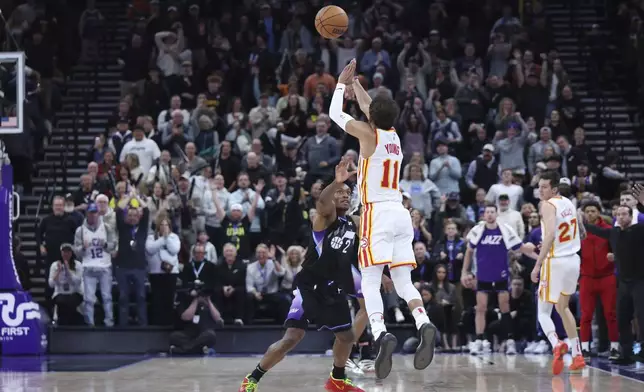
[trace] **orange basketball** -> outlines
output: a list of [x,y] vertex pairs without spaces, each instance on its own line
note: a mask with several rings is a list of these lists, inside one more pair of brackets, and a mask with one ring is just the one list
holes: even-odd
[[334,5],[330,5],[320,9],[315,18],[315,26],[319,34],[325,38],[330,39],[338,38],[346,32],[348,28],[348,17],[345,11],[339,7]]

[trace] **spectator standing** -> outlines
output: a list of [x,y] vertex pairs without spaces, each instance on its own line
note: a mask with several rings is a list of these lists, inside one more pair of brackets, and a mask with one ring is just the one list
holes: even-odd
[[235,188],[237,177],[241,170],[241,163],[238,157],[232,154],[232,146],[230,141],[224,140],[220,146],[220,152],[218,157],[215,162],[214,168],[215,172],[219,172],[223,176],[225,188],[231,191]]
[[510,197],[506,194],[500,194],[497,200],[498,210],[498,214],[497,219],[499,223],[506,224],[513,228],[520,238],[524,238],[525,234],[525,224],[522,217],[520,212],[515,209],[511,208],[511,204]]
[[430,161],[429,173],[429,177],[436,185],[443,196],[454,192],[459,193],[459,183],[462,173],[461,163],[456,157],[449,155],[447,142],[443,140],[436,141],[436,149],[438,156]]
[[[118,235],[118,252],[114,260],[115,268],[115,274],[119,289],[119,326],[127,326],[129,322],[130,306],[130,295],[134,294],[136,302],[138,324],[143,326],[147,325],[147,314],[145,281],[147,277],[147,261],[145,253],[145,245],[147,237],[149,224],[149,211],[144,201],[139,198],[133,188],[128,195],[119,201],[116,210],[116,215]],[[133,200],[137,201],[141,208],[135,208],[130,205]]]
[[103,194],[101,194],[96,197],[96,201],[95,203],[98,210],[98,213],[104,224],[109,225],[109,229],[114,231],[114,235],[118,238],[116,231],[116,218],[115,211],[109,207],[109,200],[107,196]]
[[[460,286],[461,273],[466,247],[466,243],[463,238],[459,235],[458,226],[452,221],[447,221],[444,227],[444,238],[438,241],[433,248],[432,261],[436,264],[443,264],[446,268],[448,281]],[[433,273],[428,276],[432,277]]]
[[192,55],[190,50],[185,49],[186,45],[183,28],[180,22],[176,22],[172,26],[173,31],[163,31],[156,33],[154,39],[159,52],[157,59],[157,65],[165,77],[181,74],[181,65],[183,61],[190,60]]
[[148,74],[148,67],[150,55],[150,49],[143,41],[143,37],[137,34],[133,34],[129,45],[123,48],[117,61],[122,68],[122,73],[119,81],[121,94],[121,98],[133,92],[138,96],[144,96],[145,81]]
[[147,175],[146,182],[151,189],[154,183],[159,182],[163,187],[167,187],[171,186],[172,179],[171,176],[172,168],[171,155],[168,150],[163,150],[160,155],[160,158],[151,166]]
[[486,192],[498,181],[500,165],[498,161],[494,155],[495,149],[493,145],[488,143],[483,146],[482,153],[474,160],[469,164],[465,180],[468,187],[474,191],[482,189]]
[[557,144],[561,153],[562,160],[561,163],[561,170],[563,177],[571,178],[577,171],[577,167],[583,162],[587,160],[582,151],[570,144],[568,138],[562,135],[557,138]]
[[176,282],[179,271],[179,261],[178,256],[181,246],[179,237],[173,232],[169,219],[162,217],[156,221],[154,234],[148,235],[145,245],[149,274],[148,278],[151,286],[151,325],[172,325],[173,321],[172,313],[168,311],[173,308],[176,286]]
[[[231,193],[229,200],[230,209],[229,214],[229,219],[222,222],[222,226],[227,228],[226,234],[227,238],[225,242],[230,242],[238,245],[238,250],[243,258],[248,257],[248,252],[260,243],[262,230],[260,217],[265,207],[265,203],[261,195],[265,185],[263,180],[258,182],[255,186],[255,190],[249,188],[251,184],[247,173],[240,173],[237,181],[238,189]],[[250,242],[245,244],[249,250],[240,250],[240,235]],[[242,226],[237,226],[244,216],[250,224],[246,229],[242,227],[246,225],[242,222]],[[235,211],[239,212],[241,206],[242,215],[234,214]],[[231,223],[234,219],[237,223]],[[227,232],[232,228],[231,233]]]
[[74,250],[82,261],[83,267],[83,291],[86,323],[90,326],[95,326],[94,311],[94,306],[96,302],[96,294],[97,286],[100,291],[104,312],[104,325],[111,328],[114,324],[113,317],[112,292],[112,254],[116,249],[117,239],[114,234],[113,229],[101,220],[97,206],[93,203],[88,206],[85,222],[75,231]]
[[543,161],[545,157],[544,153],[545,147],[551,147],[557,155],[560,153],[559,148],[556,143],[552,139],[552,130],[548,127],[543,127],[540,129],[539,140],[531,145],[528,154],[528,170],[531,175],[535,175],[537,163]]
[[274,181],[275,187],[268,191],[266,197],[267,229],[267,236],[273,244],[281,246],[287,246],[294,243],[296,239],[300,237],[299,229],[302,223],[302,210],[299,203],[300,199],[301,187],[300,183],[296,182],[293,187],[288,185],[286,176],[282,171],[275,174]]
[[303,94],[305,98],[310,100],[314,97],[319,85],[321,84],[325,86],[327,91],[333,91],[335,87],[336,83],[335,78],[325,71],[325,62],[321,60],[318,60],[315,66],[314,73],[307,77],[304,83],[304,87]]
[[167,215],[168,213],[168,201],[165,194],[165,188],[158,182],[153,185],[152,195],[147,197],[146,201],[148,208],[150,212],[150,222],[152,230],[156,229],[155,225],[158,216]]
[[246,298],[246,265],[237,256],[237,249],[235,245],[227,243],[223,246],[223,261],[218,263],[216,270],[217,281],[214,294],[215,302],[221,310],[224,320],[232,319],[235,325],[243,325],[244,314]]
[[205,229],[205,217],[213,213],[211,209],[212,199],[209,189],[204,192],[199,192],[197,184],[197,178],[191,178],[187,172],[180,176],[178,183],[177,192],[168,196],[168,208],[172,211],[173,227],[178,227],[182,237],[190,244],[196,243],[197,233]]
[[438,187],[430,180],[423,177],[422,168],[419,164],[409,164],[408,175],[399,183],[400,191],[408,193],[411,199],[411,206],[415,209],[420,211],[423,216],[431,217],[434,211],[440,207],[440,199],[441,193]]
[[170,106],[168,109],[162,110],[158,116],[157,123],[157,127],[160,132],[162,132],[166,129],[168,124],[171,123],[174,115],[174,112],[178,111],[182,114],[181,119],[184,125],[187,126],[189,125],[190,117],[190,113],[185,109],[181,109],[182,101],[181,97],[177,95],[173,95],[170,100]]
[[133,139],[124,144],[119,157],[120,162],[124,164],[127,154],[135,154],[138,158],[140,167],[144,174],[148,174],[152,166],[154,161],[160,158],[161,152],[157,144],[152,139],[146,138],[143,127],[139,125],[135,125],[133,129]]
[[498,130],[493,141],[495,148],[499,153],[499,161],[502,169],[525,170],[526,166],[524,158],[524,152],[529,132],[527,125],[521,117],[519,113],[514,113],[519,122],[510,122],[506,133]]
[[183,164],[182,171],[187,172],[191,175],[209,165],[207,163],[204,159],[197,155],[197,149],[195,144],[191,142],[185,144],[185,161]]
[[287,315],[289,303],[279,293],[279,279],[284,276],[285,271],[279,262],[275,261],[275,247],[272,245],[270,249],[264,244],[259,244],[256,248],[256,256],[257,260],[248,266],[246,278],[246,290],[250,300],[250,315],[249,319],[253,320],[255,314],[260,307],[264,308],[269,315],[276,320],[283,320]]
[[79,23],[79,34],[82,40],[80,60],[81,62],[85,62],[96,59],[99,55],[98,50],[98,42],[103,33],[103,25],[105,18],[99,10],[95,8],[95,0],[87,0],[87,7],[81,15]]
[[164,128],[159,127],[159,131],[162,132],[162,138],[163,148],[168,149],[173,156],[179,156],[179,153],[184,149],[186,144],[194,140],[191,125],[185,123],[186,118],[181,110],[174,110],[172,113],[172,120],[166,124]]
[[74,259],[72,245],[68,243],[62,243],[59,248],[61,259],[53,263],[49,270],[49,275],[48,284],[53,290],[53,294],[52,299],[58,315],[58,323],[61,325],[68,325],[81,324],[77,321],[81,316],[77,313],[77,309],[83,300],[82,291],[82,278],[83,268],[82,264]]
[[253,108],[249,113],[249,119],[252,126],[252,138],[256,138],[267,132],[271,128],[275,126],[279,118],[279,114],[275,108],[276,107],[269,106],[269,97],[267,93],[261,93],[259,99],[259,105]]
[[512,170],[504,168],[501,173],[501,182],[491,186],[486,196],[486,201],[499,205],[499,199],[500,195],[508,195],[510,202],[509,207],[518,211],[523,197],[523,187],[512,183],[513,179]]
[[65,199],[61,196],[55,196],[52,202],[52,214],[44,218],[41,222],[36,233],[36,240],[40,247],[41,254],[44,255],[49,267],[54,262],[61,259],[60,248],[63,243],[73,243],[74,235],[77,226],[75,221],[70,214],[65,212]]

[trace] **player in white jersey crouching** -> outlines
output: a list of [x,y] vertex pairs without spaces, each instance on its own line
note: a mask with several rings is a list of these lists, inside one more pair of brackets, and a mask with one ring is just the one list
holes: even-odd
[[540,208],[542,219],[542,247],[535,266],[531,275],[533,282],[539,282],[538,319],[544,333],[552,345],[554,358],[552,366],[553,374],[557,375],[562,372],[564,366],[563,357],[568,351],[568,345],[560,340],[555,331],[555,326],[551,318],[553,304],[561,317],[572,346],[573,363],[569,366],[571,371],[578,371],[585,367],[576,327],[576,321],[569,308],[569,300],[571,295],[575,293],[580,272],[580,258],[578,254],[581,248],[581,240],[585,238],[586,232],[583,222],[577,215],[576,209],[570,200],[559,195],[558,186],[560,181],[559,174],[553,171],[544,172],[539,181],[539,194],[542,201]]
[[86,218],[82,225],[78,227],[75,233],[74,250],[77,256],[82,260],[83,268],[84,310],[86,321],[89,326],[94,326],[94,306],[96,302],[96,290],[98,285],[100,290],[105,315],[104,320],[105,326],[113,327],[112,282],[112,259],[111,254],[116,248],[117,240],[111,227],[104,224],[98,213],[98,207],[92,203],[88,205]]
[[[359,261],[362,274],[362,288],[367,312],[378,352],[374,365],[377,378],[382,379],[388,376],[392,367],[392,355],[397,345],[397,337],[387,332],[384,321],[384,308],[380,290],[384,266],[389,266],[392,281],[399,296],[407,302],[420,334],[420,340],[414,360],[415,369],[425,369],[433,360],[437,328],[429,321],[419,292],[412,283],[411,272],[416,266],[412,243],[414,234],[410,214],[403,206],[399,183],[402,160],[402,155],[400,139],[393,127],[399,113],[398,105],[390,98],[378,96],[372,100],[359,82],[354,81],[356,60],[352,60],[342,72],[332,98],[329,114],[332,120],[348,133],[358,139],[360,144],[360,155],[358,167],[358,184],[363,210],[361,215]],[[342,111],[344,93],[354,94],[361,110],[370,122],[357,121]]]

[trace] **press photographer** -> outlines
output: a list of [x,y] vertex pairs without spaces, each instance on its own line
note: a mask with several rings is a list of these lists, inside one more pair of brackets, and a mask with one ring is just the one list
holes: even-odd
[[170,334],[170,354],[195,354],[201,352],[205,354],[210,349],[214,347],[216,339],[215,328],[223,322],[220,314],[212,302],[211,297],[214,288],[215,266],[204,258],[205,252],[203,245],[197,244],[194,249],[192,261],[184,269],[181,274],[182,288],[178,292],[179,304],[177,309],[180,319],[178,330]]

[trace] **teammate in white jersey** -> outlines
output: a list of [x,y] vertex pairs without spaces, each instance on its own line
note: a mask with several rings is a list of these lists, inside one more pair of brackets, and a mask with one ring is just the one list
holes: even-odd
[[[402,205],[402,196],[398,185],[403,156],[399,137],[393,127],[399,113],[399,108],[395,101],[387,97],[377,96],[372,100],[358,81],[354,81],[355,63],[353,59],[341,73],[331,102],[329,114],[332,120],[348,133],[360,141],[360,155],[358,169],[358,185],[362,206],[359,260],[362,273],[362,288],[366,307],[378,352],[375,362],[376,376],[381,379],[387,377],[392,368],[392,356],[397,344],[395,336],[386,331],[383,314],[384,310],[380,289],[384,267],[388,265],[396,291],[408,304],[420,333],[420,341],[414,360],[415,369],[425,369],[431,362],[434,355],[436,328],[431,324],[423,306],[421,297],[411,280],[411,272],[416,266],[412,243],[414,234],[410,214]],[[367,117],[369,122],[357,121],[343,111],[343,100],[345,92],[355,97],[362,111]]]
[[85,318],[88,325],[94,326],[94,306],[96,302],[96,290],[98,285],[100,290],[105,314],[104,319],[105,325],[109,327],[113,326],[112,285],[112,260],[111,253],[116,249],[117,241],[115,234],[111,228],[103,222],[99,215],[97,206],[92,203],[88,205],[86,218],[82,225],[78,227],[75,233],[74,250],[77,256],[82,260],[83,268],[83,279]]
[[587,234],[582,220],[578,216],[576,209],[570,200],[558,194],[558,188],[560,179],[558,173],[553,171],[544,172],[539,181],[539,192],[542,202],[540,208],[542,219],[542,246],[535,266],[531,275],[533,282],[539,282],[538,319],[544,333],[552,345],[554,358],[552,366],[553,374],[557,375],[562,372],[564,366],[563,357],[568,351],[568,345],[559,339],[555,331],[555,326],[551,318],[553,304],[561,317],[567,334],[572,346],[573,361],[570,367],[570,371],[577,371],[585,367],[577,332],[575,319],[569,308],[569,300],[571,295],[575,293],[580,272],[580,258],[578,254],[581,248],[581,241]]

